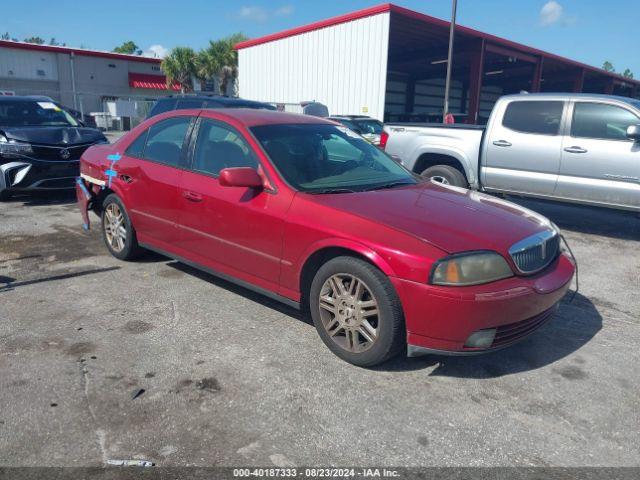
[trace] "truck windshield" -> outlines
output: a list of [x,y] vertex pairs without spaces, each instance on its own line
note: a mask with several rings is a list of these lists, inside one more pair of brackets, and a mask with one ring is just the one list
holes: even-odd
[[268,125],[252,127],[251,131],[261,144],[276,168],[288,183],[298,190],[314,193],[338,193],[371,190],[418,183],[417,179],[408,171],[380,150],[347,128],[339,126],[320,124],[297,124],[293,125]]
[[72,116],[53,102],[49,101],[23,100],[9,100],[7,101],[0,101],[0,125],[10,127],[45,126],[70,126],[75,127],[79,126],[78,121]]

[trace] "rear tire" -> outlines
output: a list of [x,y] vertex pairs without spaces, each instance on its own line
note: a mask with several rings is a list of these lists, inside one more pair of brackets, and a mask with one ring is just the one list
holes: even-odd
[[400,353],[406,345],[406,334],[401,304],[393,286],[385,274],[369,263],[353,257],[341,256],[328,261],[317,272],[312,282],[309,294],[309,307],[314,324],[325,345],[337,356],[348,362],[361,367],[369,367],[382,363]]
[[448,165],[437,165],[425,169],[420,176],[430,179],[435,182],[459,187],[468,188],[468,184],[464,175],[456,168]]
[[135,230],[132,225],[128,214],[123,204],[117,195],[113,194],[109,194],[104,200],[102,207],[101,216],[102,234],[105,244],[112,255],[121,260],[131,260],[137,257],[141,253],[141,249],[138,244]]

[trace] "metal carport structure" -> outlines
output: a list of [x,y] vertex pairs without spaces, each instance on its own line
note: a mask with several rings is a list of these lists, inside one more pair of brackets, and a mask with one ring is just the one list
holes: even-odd
[[[239,94],[246,98],[270,102],[295,103],[306,100],[316,100],[326,104],[332,114],[368,114],[382,120],[432,120],[441,115],[444,95],[444,79],[446,71],[449,22],[392,4],[385,4],[240,43],[236,47],[239,52]],[[497,97],[521,91],[538,92],[573,92],[606,93],[628,96],[640,95],[640,82],[579,62],[457,24],[453,63],[450,111],[469,123],[484,123]]]

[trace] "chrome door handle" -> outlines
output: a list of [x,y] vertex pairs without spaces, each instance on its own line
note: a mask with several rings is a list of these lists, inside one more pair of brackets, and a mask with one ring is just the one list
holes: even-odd
[[564,151],[570,153],[580,154],[583,153],[587,153],[587,150],[578,146],[574,146],[570,147],[564,148]]
[[493,141],[493,145],[500,147],[509,147],[513,145],[509,142],[505,140],[496,140],[498,141]]

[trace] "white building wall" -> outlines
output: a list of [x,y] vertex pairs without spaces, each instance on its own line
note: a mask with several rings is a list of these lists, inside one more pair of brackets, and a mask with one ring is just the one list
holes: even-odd
[[57,60],[56,53],[35,51],[28,51],[10,48],[0,48],[0,78],[28,80],[57,81],[58,77]]
[[296,104],[300,102],[313,100],[326,104],[331,114],[364,114],[382,120],[384,113],[390,15],[386,12],[379,14],[273,41],[239,50],[239,95],[243,98],[274,103]]

